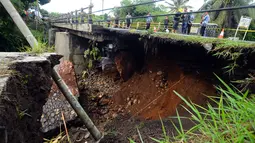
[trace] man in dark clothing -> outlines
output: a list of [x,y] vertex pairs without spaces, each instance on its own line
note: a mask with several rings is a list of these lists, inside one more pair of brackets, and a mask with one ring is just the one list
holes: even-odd
[[111,21],[110,17],[108,15],[106,22],[107,20],[107,26],[110,27]]
[[168,17],[166,15],[164,22],[164,30],[167,30],[168,29],[169,21]]
[[179,11],[175,14],[173,22],[173,33],[177,33],[176,32],[178,29],[178,27],[181,15],[180,11]]
[[[182,34],[186,34],[187,33],[187,29],[188,25],[189,17],[187,14],[185,14],[183,15],[182,16]],[[185,8],[184,10],[184,14],[185,13],[187,12],[187,8]]]
[[117,15],[115,18],[115,24],[114,28],[118,28],[119,22],[119,17]]
[[[194,18],[194,15],[191,13],[192,14],[188,14],[188,17],[189,21],[188,19],[187,33],[189,36],[191,29]],[[190,12],[194,12],[191,10],[190,10]]]
[[129,12],[128,15],[126,17],[127,28],[129,29],[132,22],[132,18],[131,20],[132,17]]

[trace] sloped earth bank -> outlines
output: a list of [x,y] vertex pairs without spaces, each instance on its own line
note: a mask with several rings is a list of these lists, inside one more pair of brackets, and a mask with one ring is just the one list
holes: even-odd
[[[170,136],[177,133],[169,118],[176,115],[176,108],[182,116],[190,116],[181,106],[183,103],[179,97],[172,92],[175,91],[186,98],[202,106],[208,102],[207,96],[216,96],[216,90],[213,85],[217,84],[213,73],[218,74],[221,78],[223,72],[222,67],[226,66],[226,61],[218,59],[211,54],[202,47],[200,47],[166,44],[158,44],[154,49],[154,55],[150,53],[144,54],[144,49],[135,45],[136,43],[132,41],[128,41],[124,43],[128,48],[115,53],[115,69],[113,68],[109,71],[104,71],[97,69],[90,71],[87,77],[79,80],[78,85],[80,92],[80,101],[98,128],[105,133],[105,138],[100,142],[106,142],[113,143],[118,142],[122,143],[129,142],[127,138],[131,138],[138,142],[139,140],[137,129],[138,128],[142,135],[146,143],[153,142],[149,137],[161,138],[163,134],[160,118],[162,118],[167,130],[167,134]],[[70,128],[70,136],[77,142],[85,142],[88,135],[84,126],[81,128]],[[194,125],[188,120],[182,119],[184,129],[188,129]],[[172,119],[173,123],[177,123],[176,119]]]
[[[200,105],[205,105],[207,101],[206,95],[211,96],[217,95],[213,83],[212,76],[213,78],[212,70],[207,67],[211,67],[211,60],[206,56],[206,51],[203,53],[197,53],[203,56],[191,56],[192,52],[182,51],[187,54],[180,55],[179,53],[177,56],[174,50],[170,54],[165,51],[161,51],[160,56],[154,57],[147,57],[141,71],[134,72],[134,67],[137,62],[134,56],[133,58],[131,53],[121,52],[115,56],[116,70],[115,72],[103,72],[100,70],[93,70],[87,78],[79,81],[79,87],[82,92],[81,96],[87,96],[87,109],[96,125],[106,134],[102,142],[128,142],[128,138],[131,138],[139,142],[137,129],[138,127],[146,142],[152,142],[151,137],[161,138],[163,134],[160,118],[162,118],[166,127],[169,136],[176,133],[169,117],[176,115],[176,109],[184,116],[190,116],[179,105],[183,103],[179,97],[173,93],[174,90],[186,98]],[[184,128],[187,129],[192,127],[193,123],[187,120],[183,120]],[[174,119],[173,122],[178,123]]]
[[[99,71],[94,73],[84,81],[88,96],[89,94],[89,110],[94,121],[110,136],[106,136],[103,142],[128,142],[128,137],[137,140],[138,138],[136,128],[137,126],[145,137],[147,143],[151,141],[148,136],[160,138],[162,135],[162,128],[159,118],[166,119],[164,123],[170,136],[174,128],[168,117],[175,115],[177,106],[182,102],[180,98],[173,93],[174,89],[176,91],[185,97],[190,99],[194,102],[201,105],[207,102],[204,95],[215,95],[215,90],[212,84],[205,80],[205,75],[198,73],[194,75],[192,74],[185,74],[174,62],[163,60],[155,60],[148,65],[146,71],[142,73],[135,73],[128,81],[124,82],[120,80],[116,80],[115,74],[105,74]],[[184,125],[187,129],[192,126],[192,122],[184,121]],[[187,115],[186,113],[180,110],[181,115]]]

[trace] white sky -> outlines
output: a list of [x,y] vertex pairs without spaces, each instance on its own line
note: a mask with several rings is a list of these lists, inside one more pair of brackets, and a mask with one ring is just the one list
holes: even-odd
[[[90,1],[91,0],[51,0],[51,2],[41,7],[42,8],[50,12],[54,12],[65,13],[79,9],[83,7],[87,7],[89,5]],[[120,1],[122,0],[104,0],[104,8],[111,8],[115,6],[120,6]],[[205,0],[189,0],[191,1],[187,4],[193,7],[193,10],[197,10],[203,5],[204,1]],[[102,9],[102,0],[92,0],[92,2],[94,5],[93,11],[100,10]],[[158,3],[163,4],[167,5],[165,2],[160,2]],[[170,2],[170,0],[166,0],[169,2]]]

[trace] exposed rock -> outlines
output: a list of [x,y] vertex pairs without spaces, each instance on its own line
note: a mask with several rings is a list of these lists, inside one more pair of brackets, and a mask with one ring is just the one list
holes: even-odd
[[105,98],[101,98],[100,102],[99,100],[99,105],[101,106],[105,106],[109,104],[110,102],[110,100]]
[[133,104],[136,104],[137,103],[137,99],[134,99]]
[[163,82],[161,82],[160,85],[161,88],[165,88],[163,87],[165,86]]
[[119,114],[116,113],[112,114],[112,118],[116,118],[118,115]]
[[[50,96],[47,101],[45,105],[43,107],[43,113],[41,117],[41,122],[42,126],[41,129],[42,132],[47,132],[56,128],[63,124],[62,118],[62,111],[64,114],[66,122],[74,120],[77,116],[77,115],[72,108],[69,103],[65,99],[61,98],[61,96],[59,93],[58,96]],[[55,98],[58,97],[60,98]]]
[[129,52],[119,52],[115,57],[115,63],[118,71],[121,77],[124,81],[126,81],[134,74],[136,65],[135,62],[133,55]]
[[158,71],[157,74],[159,76],[160,76],[164,73],[162,71]]

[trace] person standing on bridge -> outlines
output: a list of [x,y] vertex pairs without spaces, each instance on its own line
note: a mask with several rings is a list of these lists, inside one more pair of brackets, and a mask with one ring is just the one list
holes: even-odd
[[177,10],[179,11],[175,14],[173,21],[173,31],[171,32],[175,33],[176,33],[176,32],[178,29],[178,27],[181,15],[181,11],[180,13],[181,10]]
[[168,16],[166,16],[164,22],[164,30],[166,31],[168,29],[169,21]]
[[205,33],[206,29],[206,28],[210,20],[210,16],[209,16],[208,12],[204,12],[206,13],[202,16],[201,27],[201,28],[200,32],[201,36],[205,36],[206,32]]
[[132,19],[132,17],[129,12],[127,16],[126,14],[126,17],[127,29],[129,29],[131,25],[132,21],[131,17]]
[[150,13],[148,13],[146,20],[146,30],[150,29],[150,25],[152,21],[153,23],[153,20]]
[[[188,14],[183,14],[181,18],[182,18],[182,34],[186,34],[187,32],[189,18]],[[185,7],[184,9],[184,13],[187,13],[187,8]]]
[[115,24],[114,28],[118,28],[119,24],[119,17],[117,15],[115,18]]
[[111,19],[110,16],[108,16],[106,22],[107,20],[107,25],[109,29],[111,23]]
[[189,35],[191,30],[192,24],[194,20],[194,15],[192,13],[194,11],[190,10],[191,13],[187,15],[189,16],[188,17],[189,21],[188,19],[187,33]]

